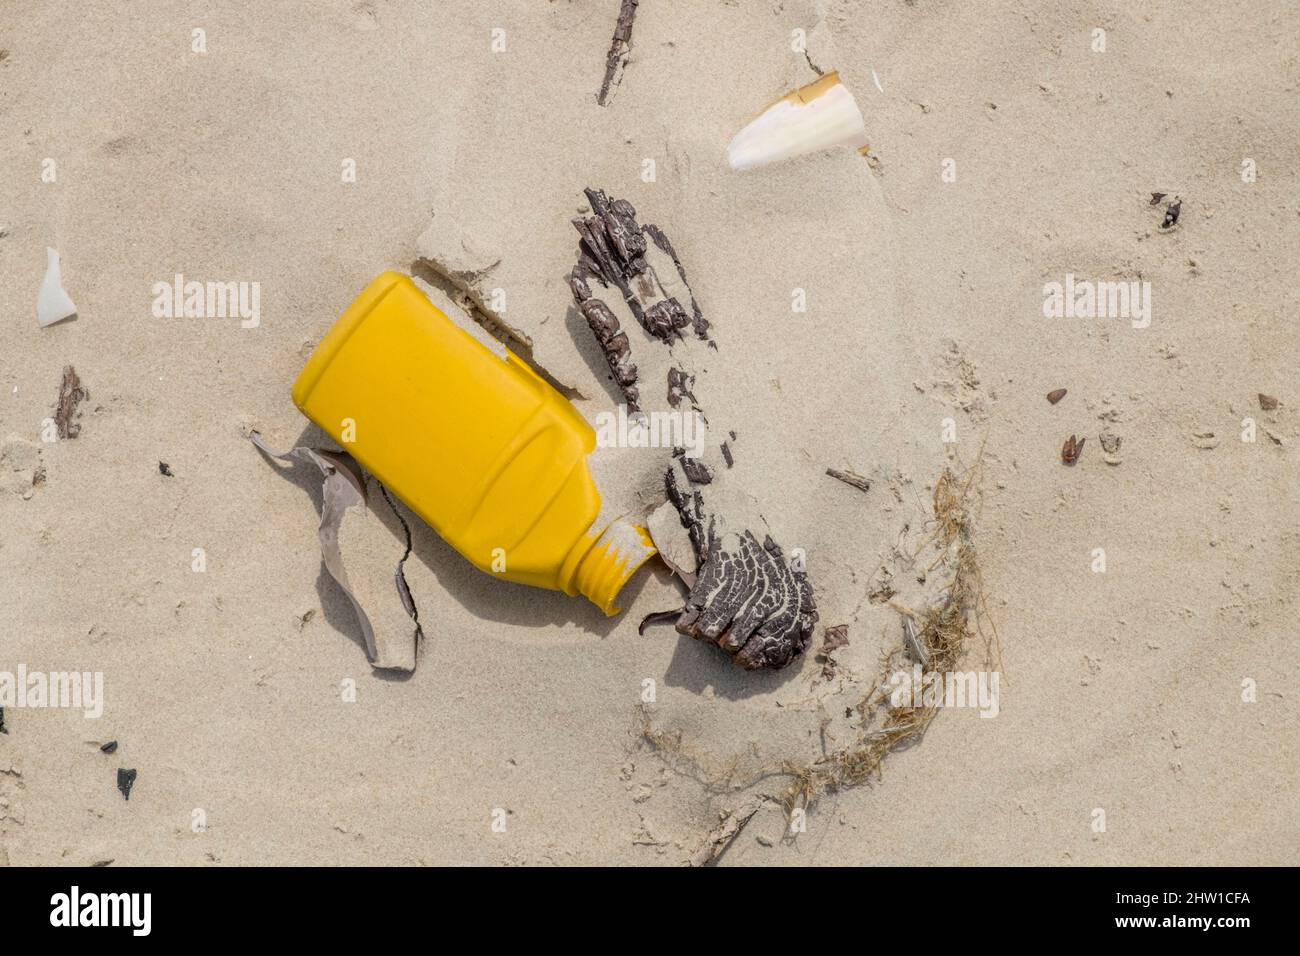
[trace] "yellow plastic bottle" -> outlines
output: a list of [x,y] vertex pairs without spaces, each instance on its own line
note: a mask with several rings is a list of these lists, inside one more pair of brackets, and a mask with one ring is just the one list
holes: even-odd
[[600,522],[601,501],[585,459],[595,446],[595,433],[571,404],[503,345],[460,327],[435,306],[409,276],[387,271],[374,279],[346,310],[313,353],[291,390],[294,403],[475,566],[511,581],[586,596],[607,614],[616,614],[615,597],[630,577],[656,551],[645,529],[621,518]]

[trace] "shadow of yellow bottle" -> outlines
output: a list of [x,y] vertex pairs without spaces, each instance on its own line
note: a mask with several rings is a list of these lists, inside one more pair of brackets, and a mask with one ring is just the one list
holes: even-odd
[[600,520],[601,500],[585,460],[595,446],[595,433],[571,404],[518,357],[491,339],[486,345],[439,310],[408,276],[386,271],[375,279],[344,312],[313,353],[291,390],[296,405],[464,556],[483,571],[520,583],[586,596],[608,615],[619,612],[614,602],[624,583],[656,551],[644,528],[622,519]]

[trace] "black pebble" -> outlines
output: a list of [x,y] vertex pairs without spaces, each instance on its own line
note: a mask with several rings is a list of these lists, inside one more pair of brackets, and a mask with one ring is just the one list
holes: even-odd
[[174,475],[168,463],[159,460],[158,468],[161,475],[168,477],[173,477]]
[[108,754],[114,753],[118,747],[118,742],[114,740],[103,744],[100,748],[101,752]]

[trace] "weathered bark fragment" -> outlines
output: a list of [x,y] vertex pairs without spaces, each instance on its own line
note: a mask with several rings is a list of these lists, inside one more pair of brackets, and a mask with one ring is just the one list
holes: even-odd
[[677,632],[716,644],[733,656],[736,664],[747,669],[784,667],[805,651],[818,618],[810,584],[803,568],[796,569],[770,535],[764,535],[762,544],[751,530],[726,533],[721,530],[719,517],[706,511],[703,491],[687,479],[683,470],[670,466],[665,483],[669,500],[674,504],[695,548],[699,574],[676,623]]
[[631,48],[630,42],[639,0],[622,0],[615,29],[608,52],[604,78],[597,99],[599,106],[605,106],[611,91],[620,83]]
[[831,468],[826,468],[826,475],[851,486],[861,491],[866,492],[870,490],[870,480],[850,470],[843,470]]
[[73,366],[67,364],[64,368],[55,411],[54,419],[59,439],[69,439],[78,437],[81,429],[80,424],[75,421],[79,404],[90,396],[88,392],[83,386]]
[[[609,306],[592,293],[588,280],[595,278],[604,287],[617,289],[636,322],[653,338],[667,345],[682,341],[684,328],[693,327],[697,338],[707,342],[708,324],[685,278],[685,273],[666,235],[656,227],[639,225],[635,208],[624,199],[610,200],[601,190],[585,189],[593,214],[572,220],[580,238],[578,261],[568,280],[577,306],[600,345],[616,381],[632,411],[640,410],[642,396],[637,385],[638,367],[631,360],[629,339]],[[696,400],[690,390],[694,376],[676,364],[668,370],[667,395],[669,404],[676,409],[684,395]],[[648,234],[657,249],[672,259],[675,276],[662,277],[647,260]],[[683,303],[683,298],[689,301],[690,314]]]
[[678,456],[682,469],[690,482],[694,485],[706,485],[712,483],[714,475],[712,471],[707,464],[697,458],[690,458],[681,453]]
[[[614,378],[633,412],[665,400],[668,406],[707,416],[706,402],[697,397],[697,372],[717,346],[709,337],[709,324],[688,284],[685,270],[669,238],[654,225],[641,226],[632,204],[591,188],[585,190],[592,214],[572,220],[580,238],[578,260],[568,280],[575,302],[601,347]],[[647,616],[641,627],[674,615],[678,632],[720,645],[742,668],[782,667],[805,651],[818,616],[806,574],[774,541],[761,517],[736,503],[747,498],[718,487],[717,476],[733,467],[735,460],[729,445],[706,445],[690,458],[683,448],[676,448],[665,474],[665,490],[688,534],[697,565],[686,604],[678,613]],[[609,305],[601,300],[596,283],[607,289],[617,289],[628,312],[645,334],[629,324],[625,329]],[[639,368],[667,386],[663,398],[642,393],[638,380]]]
[[[657,247],[672,259],[682,283],[690,293],[689,282],[679,257],[668,238],[659,227],[653,224],[648,224],[644,227],[646,233],[651,237]],[[694,296],[690,294],[692,314],[693,325],[697,338],[708,342],[710,346],[716,349],[716,345],[708,337],[709,324],[705,318]]]
[[576,267],[569,279],[570,288],[577,306],[597,340],[605,356],[616,383],[620,389],[631,411],[639,411],[639,390],[637,386],[637,367],[630,359],[630,345],[617,317],[603,301],[593,296],[584,278],[579,275],[579,271]]
[[[581,239],[577,271],[578,277],[596,276],[604,285],[616,287],[639,324],[653,337],[668,345],[680,338],[682,329],[694,322],[680,301],[666,291],[660,278],[646,261],[647,243],[645,232],[637,221],[635,208],[624,199],[611,200],[601,191],[588,188],[585,192],[592,208],[592,215],[574,219],[573,224]],[[693,310],[698,308],[691,295]],[[683,280],[687,295],[690,289]]]
[[668,369],[668,402],[674,408],[678,408],[683,398],[689,398],[694,405],[695,397],[690,388],[694,378],[675,366]]

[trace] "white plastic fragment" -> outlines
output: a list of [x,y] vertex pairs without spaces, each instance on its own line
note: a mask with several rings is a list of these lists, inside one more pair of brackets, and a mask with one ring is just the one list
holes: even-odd
[[42,328],[75,316],[78,310],[61,284],[60,262],[58,253],[55,249],[47,247],[47,269],[40,290],[37,306],[38,323]]
[[691,588],[695,586],[698,568],[695,553],[688,533],[673,503],[666,501],[650,514],[646,522],[648,532],[661,558],[669,568]]
[[728,159],[733,170],[743,170],[793,158],[836,146],[846,146],[862,152],[867,148],[865,122],[854,97],[841,82],[837,72],[831,72],[814,82],[788,94],[771,105],[737,134],[728,146]]

